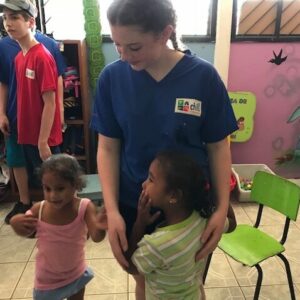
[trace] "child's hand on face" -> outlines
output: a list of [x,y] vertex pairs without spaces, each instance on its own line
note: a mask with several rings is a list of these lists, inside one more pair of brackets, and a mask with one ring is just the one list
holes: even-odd
[[146,195],[144,191],[142,191],[142,192],[139,199],[137,214],[137,218],[136,222],[137,222],[146,226],[151,224],[159,217],[160,213],[159,211],[153,214],[150,213],[151,207],[151,199]]
[[29,237],[36,232],[37,220],[38,219],[32,216],[33,215],[17,214],[10,220],[10,224],[13,228],[15,232],[19,235],[27,237]]

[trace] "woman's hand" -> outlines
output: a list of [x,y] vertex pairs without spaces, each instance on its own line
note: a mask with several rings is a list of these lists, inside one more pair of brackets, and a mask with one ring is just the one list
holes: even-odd
[[217,246],[222,234],[224,231],[224,226],[226,218],[227,212],[224,213],[224,212],[220,210],[216,210],[211,216],[208,221],[205,229],[202,234],[201,239],[201,240],[204,245],[196,255],[196,261],[197,261],[206,257],[211,253],[212,253]]
[[128,244],[126,236],[126,226],[124,221],[122,217],[119,212],[112,212],[108,214],[108,232],[109,240],[114,257],[116,258],[118,262],[124,269],[128,267],[129,265],[124,255],[124,253],[128,248]]
[[10,221],[10,225],[12,226],[14,230],[17,234],[25,237],[29,237],[33,235],[32,234],[36,232],[37,220],[38,219],[32,216],[33,215],[18,214],[14,216],[13,216]]

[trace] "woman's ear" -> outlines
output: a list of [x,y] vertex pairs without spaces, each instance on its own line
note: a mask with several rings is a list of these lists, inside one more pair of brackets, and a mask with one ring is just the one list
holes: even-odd
[[166,42],[170,39],[172,32],[173,34],[174,28],[172,25],[167,25],[164,29],[161,34],[162,41],[165,43],[168,43]]

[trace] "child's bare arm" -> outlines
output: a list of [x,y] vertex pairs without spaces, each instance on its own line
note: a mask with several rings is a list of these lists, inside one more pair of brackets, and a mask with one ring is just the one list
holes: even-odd
[[46,159],[50,156],[51,156],[51,151],[48,142],[54,119],[56,105],[55,100],[55,91],[47,91],[42,94],[42,96],[44,103],[43,112],[42,112],[40,129],[38,143],[38,147],[41,159],[44,161]]
[[229,202],[228,212],[227,213],[228,224],[228,228],[226,232],[228,233],[233,232],[237,225],[235,214],[232,206]]
[[129,263],[129,267],[125,269],[128,273],[133,274],[139,274],[139,273],[136,267],[133,263],[131,259],[134,252],[138,246],[138,242],[144,237],[146,227],[154,222],[159,216],[161,212],[158,212],[151,216],[150,210],[151,206],[151,200],[142,192],[139,200],[138,207],[138,211],[137,218],[134,224],[131,235],[129,241],[129,247],[125,254],[126,259]]
[[88,228],[89,234],[94,242],[98,242],[102,241],[105,237],[107,228],[107,219],[106,212],[104,207],[100,208],[99,212],[97,212],[95,205],[91,202],[87,205],[87,209],[85,215],[85,220]]
[[10,221],[10,225],[11,225],[13,229],[18,235],[26,237],[33,237],[36,231],[37,221],[38,210],[40,203],[34,205],[31,209],[32,214],[18,214],[12,217]]

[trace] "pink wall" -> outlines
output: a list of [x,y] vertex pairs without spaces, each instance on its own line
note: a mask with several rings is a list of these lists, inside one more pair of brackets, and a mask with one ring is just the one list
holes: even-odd
[[[262,163],[266,164],[277,173],[281,175],[289,178],[293,177],[300,178],[300,159],[297,163],[293,162],[288,162],[280,166],[276,166],[275,162],[275,158],[284,155],[287,150],[294,150],[300,135],[300,117],[291,123],[286,123],[290,116],[300,104],[300,43],[233,43],[231,46],[231,52],[228,81],[228,91],[240,91],[253,92],[256,96],[256,110],[254,120],[254,130],[251,139],[243,143],[231,143],[233,163]],[[273,50],[277,54],[283,49],[282,57],[288,56],[285,62],[280,65],[276,65],[267,61],[273,58]]]

